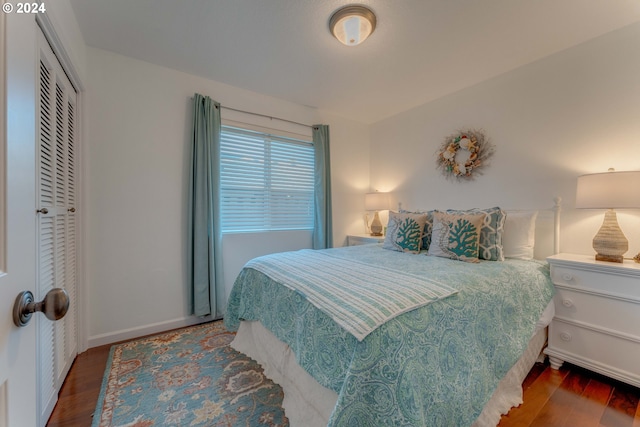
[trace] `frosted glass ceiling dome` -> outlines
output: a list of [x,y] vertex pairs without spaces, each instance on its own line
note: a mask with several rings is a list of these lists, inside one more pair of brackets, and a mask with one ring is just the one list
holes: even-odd
[[329,21],[329,25],[332,35],[342,43],[347,46],[355,46],[365,41],[373,32],[376,26],[376,17],[372,10],[364,6],[358,5],[349,5],[339,9],[333,13]]

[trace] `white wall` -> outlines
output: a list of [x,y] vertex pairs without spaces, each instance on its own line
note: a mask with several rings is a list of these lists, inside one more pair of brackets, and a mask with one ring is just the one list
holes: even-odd
[[[603,172],[610,167],[620,170],[640,170],[640,24],[635,24],[485,82],[374,124],[371,129],[371,184],[374,189],[392,191],[394,200],[403,202],[403,208],[459,208],[501,206],[505,208],[537,209],[552,208],[554,196],[561,196],[563,200],[561,251],[594,254],[591,242],[603,220],[603,211],[574,210],[576,177],[584,173]],[[446,136],[465,128],[484,129],[496,147],[496,153],[482,175],[471,182],[455,182],[445,179],[436,168],[436,153]],[[619,222],[629,241],[630,249],[626,256],[631,257],[640,251],[640,211],[618,211]],[[473,64],[461,64],[473,73]]]
[[[89,292],[89,347],[100,344],[195,322],[189,315],[189,295],[186,280],[186,242],[188,174],[192,112],[192,97],[195,92],[210,96],[222,105],[305,123],[322,123],[330,125],[333,196],[334,234],[336,245],[340,245],[360,217],[361,204],[355,201],[367,188],[369,175],[368,126],[324,114],[312,109],[97,49],[88,47],[88,68],[87,205],[87,284]],[[228,288],[246,260],[274,250],[291,250],[310,246],[309,233],[280,233],[275,237],[254,235],[224,236],[225,275]],[[223,109],[222,116],[234,116]],[[257,117],[255,125],[265,125]],[[267,125],[279,126],[276,120]]]
[[[564,199],[562,251],[592,254],[591,241],[602,221],[602,212],[574,210],[575,178],[582,173],[605,171],[609,166],[621,170],[640,170],[640,47],[640,23],[623,29],[370,126],[335,117],[313,109],[92,48],[87,48],[87,215],[86,282],[89,293],[88,312],[90,346],[179,326],[195,321],[189,315],[185,262],[187,176],[192,95],[195,91],[212,97],[224,105],[306,123],[327,123],[331,128],[334,239],[336,247],[344,244],[346,233],[362,233],[363,194],[370,189],[393,192],[392,202],[402,201],[405,208],[436,208],[486,206],[527,209],[550,208],[556,195]],[[496,153],[486,171],[473,182],[450,182],[435,169],[435,154],[445,136],[465,127],[483,128],[496,146]],[[271,250],[297,249],[310,243],[308,236],[282,234],[282,239],[245,235],[225,240],[225,276],[228,283],[246,260]],[[640,213],[636,211],[619,212],[620,223],[630,241],[629,257],[640,250]]]

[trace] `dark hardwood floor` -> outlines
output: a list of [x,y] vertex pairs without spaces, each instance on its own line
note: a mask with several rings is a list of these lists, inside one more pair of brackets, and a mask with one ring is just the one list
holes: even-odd
[[523,404],[513,409],[501,419],[500,427],[523,427],[527,426],[538,427],[640,427],[640,389],[608,378],[567,363],[559,370],[554,370],[546,363],[535,365],[523,383]]
[[111,344],[93,348],[77,356],[60,391],[58,401],[46,427],[90,427],[92,423],[92,417],[100,392],[103,376],[110,350]]
[[[499,427],[640,427],[640,389],[624,384],[568,364],[558,371],[553,370],[546,364],[537,363],[523,382],[524,394],[524,403],[502,418]],[[60,392],[59,400],[47,425],[49,427],[90,427],[109,353],[110,345],[90,349],[82,354],[78,355]]]

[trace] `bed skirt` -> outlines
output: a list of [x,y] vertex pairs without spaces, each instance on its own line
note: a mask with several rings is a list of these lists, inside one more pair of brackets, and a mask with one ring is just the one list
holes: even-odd
[[[292,427],[326,427],[338,397],[335,392],[322,386],[299,365],[291,349],[277,338],[258,321],[242,321],[231,346],[255,360],[263,367],[265,375],[281,386],[284,391],[283,407]],[[553,316],[553,302],[552,300],[537,325],[536,331],[523,354],[500,382],[496,390],[472,427],[495,427],[499,422],[502,415],[507,413],[513,407],[522,404],[522,383],[540,355],[547,338],[547,327]]]

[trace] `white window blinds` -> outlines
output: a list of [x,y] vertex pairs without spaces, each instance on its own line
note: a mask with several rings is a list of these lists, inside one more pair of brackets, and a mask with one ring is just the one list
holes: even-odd
[[222,126],[221,139],[220,166],[221,204],[221,227],[223,232],[241,232],[312,229],[314,224],[314,150],[311,142],[283,137],[255,131],[228,126]]

